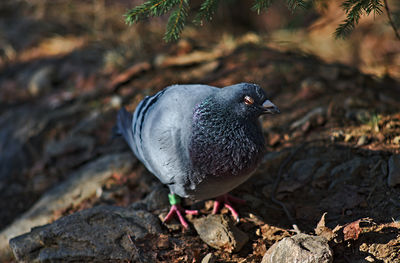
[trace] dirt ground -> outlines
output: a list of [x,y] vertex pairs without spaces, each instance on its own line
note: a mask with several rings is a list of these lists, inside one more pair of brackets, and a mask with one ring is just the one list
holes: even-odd
[[[390,157],[400,153],[400,81],[389,74],[380,76],[364,74],[357,67],[327,61],[299,51],[284,51],[271,48],[267,36],[230,25],[225,28],[207,26],[200,30],[188,27],[179,43],[162,43],[164,23],[161,18],[129,29],[123,24],[121,16],[130,1],[118,1],[113,5],[105,1],[86,2],[71,1],[67,4],[60,1],[5,1],[0,7],[0,155],[0,229],[5,228],[33,205],[42,194],[64,180],[73,171],[104,153],[126,151],[127,147],[121,139],[110,139],[117,111],[122,105],[132,112],[141,99],[171,84],[202,83],[221,87],[240,82],[258,83],[283,113],[262,120],[268,152],[263,163],[253,177],[231,193],[247,201],[247,205],[238,208],[241,218],[237,226],[249,235],[250,240],[240,252],[233,253],[208,247],[192,228],[185,232],[164,226],[169,234],[151,237],[136,245],[140,251],[160,262],[199,262],[209,252],[216,256],[216,262],[259,262],[268,248],[283,238],[294,234],[293,225],[297,225],[301,232],[329,236],[335,262],[400,262],[400,183],[392,186],[389,179]],[[114,175],[102,188],[102,196],[95,195],[78,205],[55,213],[54,220],[64,215],[101,204],[125,206],[144,198],[159,182],[139,163],[128,173]],[[198,207],[203,215],[211,213],[210,201],[195,204],[188,200],[186,206]],[[388,73],[396,69],[396,61],[387,61]],[[394,48],[393,55],[399,57],[400,50]]]

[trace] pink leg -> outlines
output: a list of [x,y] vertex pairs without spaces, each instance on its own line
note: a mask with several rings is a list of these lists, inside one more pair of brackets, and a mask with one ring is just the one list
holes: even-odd
[[173,194],[170,194],[169,197],[171,205],[170,211],[164,219],[163,222],[167,222],[172,219],[172,218],[175,214],[177,215],[180,222],[186,230],[189,227],[182,214],[183,213],[188,214],[195,215],[199,214],[197,210],[187,210],[183,209],[180,205],[180,198],[177,196]]
[[214,200],[213,214],[216,214],[220,208],[221,203],[224,203],[224,206],[229,210],[236,221],[239,221],[239,215],[236,211],[232,206],[231,203],[236,203],[242,205],[246,204],[245,200],[240,199],[232,196],[228,194],[224,194],[224,195],[217,197],[215,201]]

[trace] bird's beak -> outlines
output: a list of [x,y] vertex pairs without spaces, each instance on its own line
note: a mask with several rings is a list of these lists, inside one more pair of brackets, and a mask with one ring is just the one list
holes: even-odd
[[273,104],[270,100],[267,100],[262,104],[263,114],[276,114],[280,113],[280,111],[277,106]]

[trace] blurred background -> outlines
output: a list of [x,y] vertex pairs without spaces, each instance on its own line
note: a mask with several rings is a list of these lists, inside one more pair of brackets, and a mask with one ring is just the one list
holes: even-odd
[[[281,186],[279,199],[289,204],[291,211],[305,229],[313,229],[324,211],[329,211],[331,224],[342,223],[368,216],[386,223],[389,219],[400,215],[397,184],[400,179],[388,179],[388,159],[399,152],[400,138],[399,88],[400,74],[400,44],[388,22],[386,14],[362,17],[352,34],[346,39],[334,39],[334,31],[346,17],[338,1],[317,1],[313,7],[290,12],[283,1],[275,1],[268,12],[259,15],[251,9],[252,1],[221,1],[220,8],[211,22],[197,27],[188,22],[179,41],[166,43],[163,39],[168,17],[152,18],[130,27],[125,24],[123,16],[127,10],[142,2],[135,0],[28,0],[1,0],[0,5],[0,212],[0,251],[5,251],[10,237],[29,231],[31,227],[51,222],[65,215],[100,204],[127,205],[145,198],[159,182],[130,156],[126,158],[129,149],[121,139],[111,140],[116,111],[123,106],[132,112],[141,99],[171,84],[202,83],[221,87],[239,82],[259,83],[283,112],[279,117],[262,121],[269,151],[281,154],[268,156],[273,164],[262,166],[258,176],[238,190],[252,204],[255,212],[269,223],[285,228],[291,226],[283,211],[275,205],[272,216],[261,205],[268,202],[274,177],[264,179],[263,174],[276,175],[288,151],[308,140],[319,140],[320,145],[311,145],[294,159],[300,160],[314,155],[323,161],[309,163],[303,169],[310,174],[325,166],[318,178],[298,180],[288,174]],[[94,173],[89,166],[93,162],[105,173],[95,182],[85,179],[78,183],[83,190],[72,198],[64,187],[57,193],[57,206],[44,202],[46,209],[39,204],[49,190],[84,174]],[[236,257],[238,262],[252,252],[258,260],[266,248],[257,246],[257,238],[253,236],[254,246],[249,245],[245,253]],[[393,13],[400,11],[400,1],[388,0]],[[354,158],[360,159],[333,173],[334,168]],[[193,8],[200,7],[201,1],[192,2]],[[266,234],[262,239],[275,240]],[[33,216],[40,210],[42,217]],[[23,217],[23,224],[15,221]],[[311,180],[313,185],[304,187]]]

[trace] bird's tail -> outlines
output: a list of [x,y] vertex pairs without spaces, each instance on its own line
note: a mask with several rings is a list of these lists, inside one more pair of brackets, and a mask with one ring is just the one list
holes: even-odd
[[125,108],[121,108],[118,112],[117,117],[117,122],[115,126],[113,127],[112,132],[113,137],[121,136],[122,135],[125,140],[131,148],[133,151],[134,147],[134,142],[132,130],[132,118],[133,118],[132,114],[128,112]]

